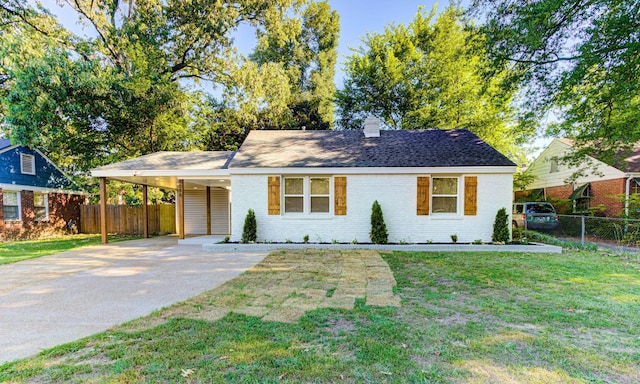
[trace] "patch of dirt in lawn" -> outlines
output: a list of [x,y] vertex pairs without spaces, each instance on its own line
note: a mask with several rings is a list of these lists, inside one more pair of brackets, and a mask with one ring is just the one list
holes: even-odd
[[538,367],[528,367],[524,366],[514,367],[503,366],[488,360],[466,360],[459,365],[470,372],[470,377],[464,379],[468,383],[556,383],[560,384],[571,383],[582,383],[583,381],[573,378],[561,371],[551,371]]
[[355,324],[343,318],[339,318],[335,320],[330,320],[328,323],[329,332],[335,336],[341,333],[349,333],[356,328]]
[[[400,298],[393,292],[396,282],[388,265],[380,256],[378,252],[367,250],[334,251],[330,250],[298,250],[275,251],[261,262],[238,277],[214,289],[160,311],[151,316],[130,322],[121,328],[128,330],[146,328],[163,322],[170,318],[180,317],[213,321],[219,320],[230,312],[259,317],[266,321],[295,322],[307,312],[319,308],[335,308],[352,309],[357,298],[364,298],[367,306],[400,306]],[[338,328],[349,328],[348,324],[336,324]]]

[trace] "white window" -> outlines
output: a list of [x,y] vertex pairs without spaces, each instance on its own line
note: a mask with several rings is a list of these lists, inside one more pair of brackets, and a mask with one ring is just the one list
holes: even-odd
[[458,177],[432,177],[432,211],[434,214],[441,213],[457,213],[458,207]]
[[24,174],[35,175],[35,158],[33,155],[21,153],[21,173]]
[[48,195],[40,193],[34,193],[34,217],[35,221],[48,221]]
[[325,177],[311,177],[310,180],[310,209],[311,213],[329,213],[330,209],[330,179]]
[[313,214],[322,213],[330,213],[331,189],[331,182],[329,177],[310,177],[284,177],[284,189],[283,193],[284,205],[284,213],[309,213]]
[[558,163],[557,159],[554,158],[550,160],[550,173],[556,173],[559,171],[558,167]]
[[3,191],[3,205],[4,221],[20,221],[20,192],[15,192]]
[[290,178],[288,177],[284,179],[285,188],[284,186],[284,199],[285,213],[297,213],[304,212],[304,178]]

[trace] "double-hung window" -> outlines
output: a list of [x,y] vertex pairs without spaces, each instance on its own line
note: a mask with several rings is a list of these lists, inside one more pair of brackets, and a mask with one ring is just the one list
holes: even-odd
[[284,201],[285,213],[300,213],[304,212],[304,183],[305,179],[302,177],[286,177],[284,180]]
[[47,194],[38,193],[34,193],[34,217],[35,221],[48,221],[48,198]]
[[329,177],[303,176],[296,176],[294,177],[284,177],[284,192],[283,196],[284,202],[284,213],[300,213],[313,214],[330,213],[331,189],[331,181]]
[[433,187],[432,194],[432,211],[434,214],[439,213],[458,213],[458,177],[432,177],[432,183]]
[[330,179],[326,177],[310,177],[310,213],[329,213],[330,209]]
[[3,205],[4,221],[20,221],[20,192],[14,192],[4,191],[3,196]]

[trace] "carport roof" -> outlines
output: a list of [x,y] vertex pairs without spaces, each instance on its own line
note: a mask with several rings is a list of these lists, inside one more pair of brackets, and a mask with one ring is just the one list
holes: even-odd
[[172,175],[177,171],[219,170],[227,169],[229,161],[232,159],[235,152],[229,151],[186,152],[177,152],[162,151],[119,162],[103,166],[92,170],[92,174],[97,177],[97,174],[121,171],[145,171],[149,170],[158,171],[169,171]]
[[92,177],[105,177],[130,182],[162,187],[175,188],[177,178],[191,179],[214,176],[229,176],[228,165],[235,153],[231,151],[182,152],[181,152],[162,151],[96,168],[91,170]]

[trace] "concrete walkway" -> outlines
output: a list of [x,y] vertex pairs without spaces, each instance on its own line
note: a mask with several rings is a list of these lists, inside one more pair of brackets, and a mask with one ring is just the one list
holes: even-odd
[[200,245],[177,245],[177,237],[161,237],[149,239],[129,241],[100,246],[88,247],[30,260],[0,266],[0,363],[29,356],[46,349],[103,331],[118,324],[147,314],[155,310],[189,298],[223,283],[235,277],[264,258],[268,252],[227,253],[223,254],[203,253]]

